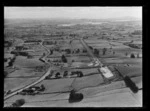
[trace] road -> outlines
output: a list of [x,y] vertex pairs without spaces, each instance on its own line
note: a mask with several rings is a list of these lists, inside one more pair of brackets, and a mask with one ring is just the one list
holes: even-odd
[[[109,72],[111,72],[107,67],[103,67],[103,65],[100,60],[96,57],[94,55],[92,51],[89,47],[84,41],[82,37],[80,40],[82,44],[86,49],[88,53],[92,58],[95,63],[94,62],[94,66],[99,66],[98,70],[99,72],[103,78],[105,82],[109,82],[108,78],[110,75],[110,77],[114,75],[111,73]],[[100,70],[103,69],[104,70],[105,68],[105,71]],[[106,68],[107,68],[107,69],[106,70]]]
[[92,52],[92,51],[89,47],[84,41],[82,37],[80,40],[82,44],[86,49],[89,55],[92,57],[93,61],[95,61],[95,63],[102,67],[103,65],[100,60],[96,57],[94,55]]
[[49,64],[49,62],[47,62],[46,58],[49,56],[50,52],[49,48],[48,50],[43,44],[43,40],[40,44],[42,47],[46,49],[47,53],[44,57],[40,58],[44,61],[46,61],[44,62]]
[[[47,71],[43,76],[38,79],[38,80],[15,91],[16,91],[9,94],[4,97],[4,102],[6,100],[9,98],[17,94],[17,93],[21,92],[22,90],[29,88],[29,87],[33,86],[39,83],[40,82],[45,79],[46,76],[48,76],[50,74],[50,71],[51,71],[51,67],[49,67],[49,69]],[[50,51],[45,46],[43,46],[43,44],[42,44],[43,42],[41,42],[41,46],[43,46],[47,50],[48,53],[42,58],[41,59],[43,59],[45,61],[45,63],[49,63],[45,60],[50,53]],[[43,58],[44,58],[44,59]]]

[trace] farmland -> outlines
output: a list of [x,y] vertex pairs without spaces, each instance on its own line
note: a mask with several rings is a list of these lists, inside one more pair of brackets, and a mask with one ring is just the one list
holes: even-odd
[[[4,50],[4,107],[9,107],[14,102],[19,99],[23,99],[27,102],[21,107],[75,107],[81,106],[82,107],[92,107],[90,106],[99,107],[109,107],[114,106],[118,107],[131,106],[141,106],[142,100],[141,96],[143,90],[139,90],[136,94],[125,84],[123,77],[127,76],[134,82],[138,89],[142,89],[142,22],[137,20],[133,21],[114,21],[74,20],[46,20],[48,19],[40,20],[9,20],[5,23],[4,34],[5,45]],[[83,94],[83,100],[77,103],[70,104],[68,101],[69,95],[72,90],[73,90],[77,93]],[[29,94],[28,92],[22,95],[23,90],[29,90],[30,87],[38,87],[42,85],[44,86],[45,90],[37,93]],[[101,67],[107,67],[110,72],[112,72],[112,77],[109,78],[101,72]],[[84,42],[87,46],[85,48]]]

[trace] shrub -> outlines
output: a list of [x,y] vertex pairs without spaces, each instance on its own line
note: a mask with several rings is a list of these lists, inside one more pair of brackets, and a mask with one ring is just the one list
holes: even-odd
[[135,58],[135,55],[132,53],[130,57],[133,58]]
[[65,56],[63,54],[62,57],[61,57],[63,62],[66,63],[67,63],[67,60]]
[[25,100],[23,99],[18,99],[20,100],[16,100],[15,103],[11,104],[15,107],[19,107],[22,106],[25,102]]

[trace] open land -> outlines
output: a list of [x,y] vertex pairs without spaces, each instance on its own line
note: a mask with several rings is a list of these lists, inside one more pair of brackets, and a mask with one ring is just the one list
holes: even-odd
[[[4,107],[13,107],[13,103],[17,100],[24,99],[26,103],[21,107],[132,107],[136,106],[138,107],[142,106],[142,21],[98,21],[86,20],[60,20],[56,21],[43,19],[45,20],[6,20],[4,31],[5,36],[4,37],[5,41],[4,54]],[[79,102],[72,103],[68,102],[72,90],[83,95],[83,99]],[[130,86],[126,82],[125,77],[129,77],[139,91],[134,92]],[[39,87],[43,85],[45,90],[29,92],[29,87]]]

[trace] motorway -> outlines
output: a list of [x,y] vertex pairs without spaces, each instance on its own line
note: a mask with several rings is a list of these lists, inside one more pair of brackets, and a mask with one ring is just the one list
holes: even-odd
[[[47,70],[47,72],[45,72],[45,74],[36,81],[17,90],[15,92],[13,92],[7,95],[4,97],[4,101],[7,100],[9,98],[15,95],[23,90],[29,88],[29,87],[33,86],[39,83],[40,82],[45,79],[46,76],[48,76],[50,73],[51,72],[51,67],[49,67],[49,69]],[[42,44],[43,42],[40,43],[42,47],[44,47],[47,50],[48,53],[43,58],[40,58],[43,59],[45,61],[45,63],[49,63],[45,60],[46,58],[50,54],[50,51],[45,46],[43,46],[43,44]],[[43,58],[44,58],[44,59]]]

